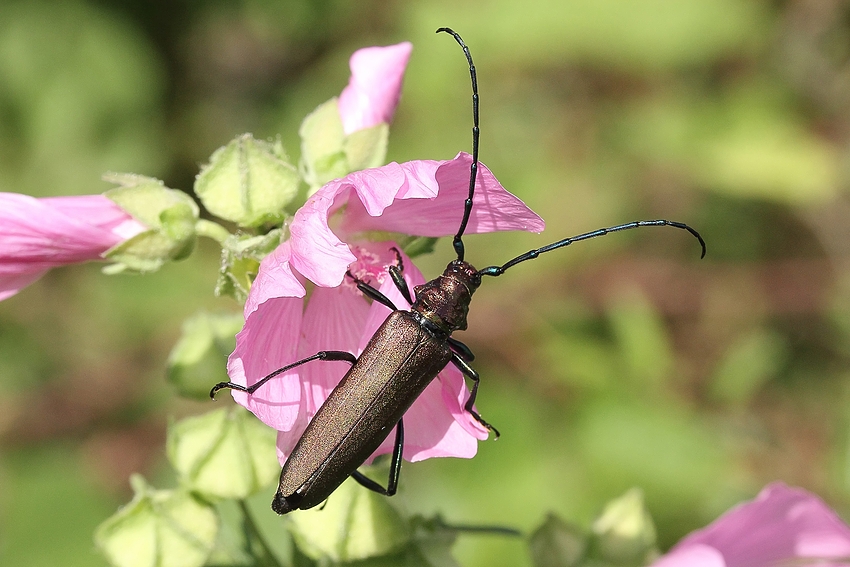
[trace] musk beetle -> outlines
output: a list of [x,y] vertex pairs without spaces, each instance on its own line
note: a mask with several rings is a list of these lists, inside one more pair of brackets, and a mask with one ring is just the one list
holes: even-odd
[[[461,223],[452,242],[457,256],[437,278],[410,290],[402,275],[401,256],[396,249],[397,263],[388,268],[389,275],[411,307],[409,311],[400,310],[381,292],[348,272],[348,276],[366,296],[390,308],[392,312],[372,337],[359,357],[344,351],[322,351],[272,372],[248,388],[228,381],[219,383],[211,391],[211,398],[218,390],[228,388],[252,393],[269,380],[295,367],[317,360],[347,361],[351,367],[318,410],[284,464],[272,507],[279,515],[298,509],[308,509],[322,503],[349,475],[366,488],[390,496],[396,493],[402,461],[404,438],[403,416],[429,383],[451,362],[473,383],[465,408],[479,423],[498,437],[498,432],[475,412],[474,405],[479,385],[479,375],[469,364],[474,358],[467,346],[450,336],[454,331],[466,329],[469,303],[483,276],[498,276],[515,265],[550,251],[613,232],[648,226],[668,226],[685,230],[698,239],[705,256],[705,242],[696,230],[683,223],[665,220],[635,221],[574,236],[525,253],[501,265],[477,269],[464,260],[463,236],[472,211],[478,164],[479,128],[479,100],[476,71],[470,52],[459,34],[446,27],[436,31],[451,34],[463,50],[469,66],[473,95],[473,142],[468,194]],[[395,440],[387,488],[356,471],[395,428]]]

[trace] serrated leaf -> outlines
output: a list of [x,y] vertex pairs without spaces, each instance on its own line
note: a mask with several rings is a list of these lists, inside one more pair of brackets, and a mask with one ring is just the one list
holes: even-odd
[[135,492],[133,500],[99,526],[95,534],[95,543],[111,564],[117,567],[201,567],[206,561],[214,544],[218,529],[218,518],[213,508],[193,495],[182,490],[153,490],[139,476],[131,479]]
[[290,530],[299,548],[304,553],[314,559],[329,559],[336,562],[362,560],[387,555],[404,546],[410,539],[410,526],[388,502],[386,497],[364,488],[349,478],[331,495],[324,506],[295,513],[290,516]]
[[179,474],[181,484],[205,496],[213,498],[236,498],[243,499],[275,481],[280,469],[276,456],[276,432],[259,422],[252,414],[240,407],[235,406],[230,410],[218,410],[199,416],[187,418],[170,425],[167,438],[167,453],[170,461]]
[[244,227],[255,227],[268,223],[279,224],[285,218],[284,207],[291,202],[298,192],[300,178],[296,168],[290,164],[279,141],[274,144],[254,139],[250,134],[243,134],[213,153],[208,164],[202,169],[196,179],[194,189],[196,194],[210,213]]
[[167,374],[168,379],[183,396],[199,399],[207,399],[212,385],[227,380],[226,366],[228,354],[235,348],[235,335],[241,328],[244,322],[243,314],[212,314],[201,312],[184,321],[181,336],[169,355]]
[[355,131],[344,139],[344,151],[350,172],[370,168],[379,167],[385,163],[389,133],[389,125],[385,123],[380,123],[376,126]]

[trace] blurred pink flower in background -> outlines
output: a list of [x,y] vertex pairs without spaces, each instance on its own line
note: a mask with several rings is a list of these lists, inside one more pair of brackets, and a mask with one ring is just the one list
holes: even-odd
[[774,483],[764,488],[754,500],[736,506],[707,527],[690,534],[654,563],[651,567],[776,567],[789,566],[827,567],[850,566],[850,528],[818,497],[801,489],[789,487],[782,483]]
[[135,220],[105,196],[98,195],[39,198],[13,193],[0,193],[0,300],[8,298],[39,278],[50,269],[62,265],[100,259],[102,254],[114,246],[146,230],[145,226]]
[[403,78],[412,49],[412,44],[405,42],[391,46],[363,48],[353,53],[349,62],[351,73],[349,83],[340,94],[338,102],[339,112],[343,122],[344,133],[348,135],[358,130],[375,126],[380,123],[390,123],[400,98]]
[[[247,386],[280,367],[323,350],[340,350],[358,354],[390,311],[376,302],[370,305],[345,275],[346,269],[375,286],[400,308],[408,308],[385,269],[396,261],[392,242],[372,243],[357,238],[363,231],[384,231],[426,236],[452,235],[458,228],[467,192],[471,156],[464,153],[449,161],[415,161],[356,172],[325,185],[296,213],[290,227],[290,238],[263,260],[245,306],[246,324],[237,336],[237,345],[229,360],[228,372],[233,382]],[[417,400],[405,416],[405,459],[414,461],[436,456],[472,457],[480,440],[488,434],[462,407],[470,394],[459,371],[450,364]],[[252,395],[233,390],[233,398],[278,432],[278,451],[282,462],[318,408],[349,367],[347,363],[313,361],[272,379]],[[544,222],[522,202],[505,190],[485,166],[480,165],[472,215],[466,233],[480,233],[505,230],[543,231]],[[407,256],[403,256],[405,278],[411,288],[426,281]],[[306,279],[316,284],[305,307]],[[387,439],[375,455],[392,451],[392,439]]]

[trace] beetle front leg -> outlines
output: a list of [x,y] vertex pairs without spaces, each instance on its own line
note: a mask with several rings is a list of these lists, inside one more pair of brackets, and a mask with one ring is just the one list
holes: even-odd
[[387,488],[385,489],[378,483],[355,470],[350,476],[361,485],[375,492],[388,496],[392,496],[396,494],[402,463],[402,459],[404,440],[404,435],[403,420],[399,420],[396,429],[396,436],[389,474]]
[[470,396],[465,404],[464,409],[472,415],[475,420],[489,431],[493,432],[497,440],[500,436],[499,431],[493,426],[484,420],[473,408],[477,394],[478,389],[480,382],[480,377],[476,371],[456,352],[452,352],[452,362],[462,373],[473,381],[473,387],[471,391]]
[[415,301],[412,293],[403,277],[404,263],[400,251],[395,247],[390,248],[396,254],[397,264],[394,266],[389,266],[388,271],[395,285],[407,302],[412,305]]
[[210,392],[210,396],[214,401],[216,392],[222,389],[233,389],[251,394],[268,381],[276,376],[293,368],[314,360],[341,361],[345,361],[352,364],[356,363],[357,359],[353,354],[343,351],[321,351],[311,356],[280,368],[269,374],[254,384],[248,387],[232,382],[220,382],[213,387]]
[[345,272],[356,284],[358,289],[365,295],[374,301],[376,301],[394,311],[398,310],[394,303],[380,291],[369,284],[353,275],[350,271]]

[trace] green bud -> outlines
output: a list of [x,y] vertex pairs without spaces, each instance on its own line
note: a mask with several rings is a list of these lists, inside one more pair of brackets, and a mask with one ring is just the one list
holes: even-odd
[[333,98],[318,107],[304,119],[299,130],[302,142],[301,167],[304,173],[304,177],[313,192],[326,183],[331,180],[345,175],[351,171],[346,155],[345,138],[342,122],[338,110],[337,99]]
[[598,556],[608,561],[623,565],[643,565],[647,557],[655,551],[656,531],[649,513],[645,506],[642,492],[634,487],[620,497],[607,503],[601,515],[593,523],[592,530],[595,537],[595,549]]
[[193,251],[196,238],[195,224],[198,219],[199,209],[192,199],[183,192],[167,188],[157,179],[131,174],[109,174],[103,179],[119,184],[120,187],[107,191],[106,196],[149,229],[117,245],[106,252],[103,256],[115,262],[103,270],[108,273],[130,271],[143,273],[157,270],[168,261],[184,259]]
[[410,526],[390,504],[386,497],[364,488],[349,478],[330,496],[324,506],[294,513],[289,516],[291,532],[299,549],[309,557],[337,562],[360,560],[389,554],[404,546],[410,540]]
[[244,498],[272,484],[278,476],[280,467],[276,457],[276,432],[259,421],[246,410],[238,406],[214,411],[203,415],[187,418],[171,424],[168,431],[166,447],[168,458],[179,475],[182,485],[206,497],[213,498]]
[[235,334],[239,332],[244,322],[243,314],[212,314],[200,312],[183,322],[181,337],[169,355],[167,374],[169,380],[183,396],[199,399],[208,399],[210,388],[216,383],[228,380],[226,369],[227,357],[235,347]]
[[208,164],[203,168],[196,179],[194,189],[196,194],[210,213],[244,227],[256,227],[265,224],[280,224],[285,217],[284,209],[297,195],[300,179],[297,169],[290,164],[279,140],[273,144],[255,139],[249,134],[243,134],[213,153]]
[[222,258],[220,271],[215,291],[216,295],[233,297],[241,303],[245,302],[251,286],[258,272],[261,260],[275,249],[281,242],[282,230],[275,229],[264,235],[256,236],[241,234],[233,235],[225,240],[222,244]]
[[343,146],[347,161],[349,171],[355,171],[382,166],[385,162],[389,135],[389,124],[381,123],[376,126],[355,131],[345,138]]
[[564,521],[550,513],[542,525],[533,532],[530,537],[529,546],[534,567],[574,567],[580,565],[586,555],[588,544],[588,537],[577,527]]
[[135,493],[132,501],[98,527],[95,534],[95,544],[114,567],[201,567],[206,561],[213,547],[218,530],[218,518],[212,506],[183,490],[156,490],[147,485],[141,476],[135,475],[130,479]]

